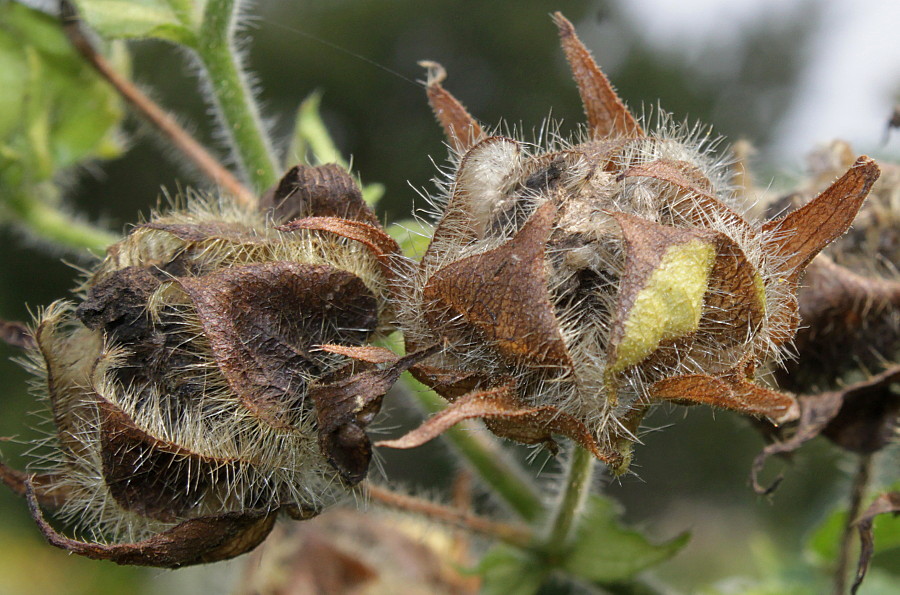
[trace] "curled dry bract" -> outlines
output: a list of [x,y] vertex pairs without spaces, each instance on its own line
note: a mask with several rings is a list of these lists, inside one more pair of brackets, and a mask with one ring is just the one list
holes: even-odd
[[779,360],[798,326],[796,290],[805,266],[824,246],[845,232],[880,170],[873,161],[863,156],[813,202],[786,217],[762,223],[747,219],[728,185],[727,173],[708,147],[706,131],[674,125],[662,114],[657,127],[637,120],[622,103],[564,16],[553,16],[585,107],[588,126],[575,141],[560,141],[554,133],[539,146],[487,133],[441,85],[445,72],[429,62],[428,98],[456,154],[455,170],[438,202],[439,221],[427,253],[411,274],[400,315],[409,352],[436,344],[446,348],[412,368],[412,373],[453,403],[410,435],[387,445],[411,447],[433,437],[456,420],[483,416],[494,433],[525,443],[552,443],[554,433],[565,434],[609,463],[617,474],[627,469],[631,444],[644,413],[653,402],[702,403],[760,416],[780,424],[799,415],[794,397],[753,382],[760,363]]
[[[49,402],[54,429],[30,475],[1,466],[0,479],[29,498],[35,519],[52,544],[80,554],[122,563],[173,567],[230,558],[255,546],[269,533],[279,510],[301,519],[314,515],[362,480],[368,468],[372,448],[364,430],[380,408],[381,387],[368,391],[361,381],[351,403],[334,397],[345,383],[376,373],[373,365],[353,362],[319,347],[323,344],[358,346],[390,329],[391,318],[385,262],[395,245],[384,233],[350,176],[338,166],[295,167],[255,210],[193,197],[185,210],[153,217],[109,249],[106,258],[86,279],[78,294],[78,303],[58,302],[42,312],[33,328],[32,368],[41,377],[39,391]],[[348,239],[333,232],[304,228],[303,219],[339,221],[365,237]],[[43,519],[41,505],[72,525],[85,542],[60,535]],[[288,218],[302,218],[293,230],[274,227]]]

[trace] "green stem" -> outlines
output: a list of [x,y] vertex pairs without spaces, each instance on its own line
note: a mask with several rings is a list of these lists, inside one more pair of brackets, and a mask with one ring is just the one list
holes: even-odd
[[209,0],[206,6],[204,18],[195,50],[207,72],[214,98],[240,165],[255,190],[261,192],[275,183],[279,170],[270,141],[264,129],[257,105],[254,100],[246,77],[239,62],[233,39],[236,12],[234,0]]
[[56,207],[35,199],[22,199],[5,203],[14,222],[23,226],[35,235],[56,245],[77,250],[88,250],[96,254],[103,254],[108,246],[120,239],[115,234],[74,218]]
[[590,452],[579,446],[575,445],[568,467],[566,485],[557,506],[544,549],[550,553],[557,553],[563,551],[568,545],[575,528],[577,519],[590,488],[595,458]]
[[[457,426],[446,431],[443,435],[472,467],[486,484],[491,488],[523,519],[530,522],[538,520],[544,514],[544,507],[538,492],[518,463],[512,459],[507,451],[483,432]],[[423,389],[410,391],[424,408],[430,413],[436,413],[446,407],[446,402],[432,391]]]

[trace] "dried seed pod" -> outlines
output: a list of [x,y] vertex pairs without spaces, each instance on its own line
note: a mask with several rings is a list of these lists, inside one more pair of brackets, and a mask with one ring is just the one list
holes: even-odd
[[[48,397],[54,429],[31,477],[3,466],[0,479],[31,498],[33,513],[51,543],[78,553],[123,563],[173,567],[234,557],[258,544],[270,530],[279,509],[301,519],[314,515],[365,477],[372,449],[363,429],[380,407],[380,392],[355,391],[352,401],[342,391],[348,380],[378,372],[319,348],[321,344],[360,345],[391,327],[386,256],[396,245],[386,236],[349,175],[337,166],[295,167],[262,202],[263,210],[253,210],[194,197],[185,210],[154,217],[116,244],[80,288],[78,305],[61,301],[44,310],[34,328],[33,368],[42,378],[39,391]],[[51,509],[90,542],[75,541],[56,533],[42,518],[38,503]],[[364,241],[304,227],[308,220],[346,225],[383,249],[374,251]],[[300,216],[296,231],[275,229],[273,223]]]
[[653,131],[629,113],[565,18],[554,16],[587,113],[588,127],[578,139],[567,143],[555,137],[539,147],[501,136],[489,136],[440,85],[444,74],[432,65],[428,83],[431,105],[457,153],[454,175],[437,201],[441,216],[431,244],[414,274],[401,315],[408,351],[439,343],[445,349],[411,370],[453,404],[406,437],[382,444],[397,447],[416,446],[461,419],[482,416],[495,433],[524,443],[552,443],[552,432],[567,435],[591,450],[618,472],[626,470],[638,424],[652,402],[701,403],[765,417],[778,424],[798,416],[794,398],[752,382],[759,363],[779,360],[797,328],[797,282],[805,267],[824,246],[845,232],[879,172],[874,162],[863,156],[812,203],[782,219],[761,223],[746,219],[729,186],[725,170],[711,151],[706,130],[675,126],[663,115]]

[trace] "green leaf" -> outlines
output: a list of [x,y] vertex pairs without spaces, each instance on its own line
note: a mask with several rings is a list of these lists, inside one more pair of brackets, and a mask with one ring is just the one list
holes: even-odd
[[498,545],[488,551],[482,559],[476,571],[483,579],[480,595],[532,595],[538,591],[546,576],[548,571],[534,556],[528,553],[506,545]]
[[[837,557],[838,548],[847,516],[846,510],[839,510],[831,513],[826,518],[812,534],[807,543],[807,550],[812,556],[815,562],[824,565],[830,565]],[[873,531],[875,554],[900,547],[900,518],[885,514],[875,519],[873,523]]]
[[388,226],[387,232],[400,246],[403,254],[417,259],[422,257],[430,242],[433,232],[432,226],[415,219],[405,219]]
[[77,0],[77,4],[83,19],[101,36],[108,39],[125,39],[156,38],[170,41],[193,47],[197,43],[196,34],[206,1],[195,0]]
[[[342,155],[333,140],[321,116],[321,93],[312,93],[301,104],[298,110],[293,134],[284,165],[286,171],[298,161],[313,165],[335,163],[349,170],[350,166],[348,162]],[[378,182],[361,186],[363,197],[367,204],[374,207],[384,194],[385,190],[384,186]]]
[[610,499],[595,495],[589,498],[584,516],[573,542],[573,547],[562,563],[562,567],[571,574],[599,584],[606,584],[622,582],[632,579],[640,572],[670,558],[689,542],[689,534],[685,533],[663,544],[655,545],[640,533],[622,527],[618,520],[619,513],[617,505]]
[[[0,90],[0,185],[33,185],[50,179],[58,171],[85,159],[100,157],[108,158],[119,154],[121,148],[116,135],[116,126],[125,114],[117,95],[70,46],[62,32],[56,19],[14,3],[1,3],[0,9]],[[120,53],[112,59],[122,62],[125,54]]]

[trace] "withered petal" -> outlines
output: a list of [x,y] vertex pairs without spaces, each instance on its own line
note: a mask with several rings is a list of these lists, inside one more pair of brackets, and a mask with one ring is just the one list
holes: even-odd
[[201,277],[175,279],[192,301],[203,326],[219,367],[234,392],[249,410],[275,427],[288,428],[304,395],[305,377],[319,371],[310,350],[316,345],[338,341],[353,344],[362,344],[377,325],[377,302],[371,292],[356,275],[327,265],[312,265],[289,262],[272,262],[261,264],[237,266]]
[[796,283],[808,263],[827,245],[847,230],[880,173],[880,169],[875,161],[866,156],[860,156],[849,170],[812,201],[782,218],[764,223],[763,231],[766,236],[765,245],[768,252],[783,261],[782,269],[787,280]]
[[582,422],[552,406],[531,407],[522,405],[516,396],[514,388],[508,384],[490,389],[474,391],[457,399],[446,408],[432,416],[415,429],[397,439],[376,442],[375,446],[402,449],[415,448],[435,438],[453,426],[467,419],[484,419],[490,430],[499,436],[526,444],[543,444],[555,453],[556,445],[551,433],[562,434],[589,450],[598,459],[617,469],[622,465],[621,453],[607,451],[600,446]]
[[562,338],[548,292],[544,260],[544,247],[552,226],[555,210],[552,203],[545,201],[512,239],[495,249],[458,260],[436,271],[427,282],[423,296],[429,305],[424,315],[438,328],[460,317],[495,345],[498,352],[512,362],[540,366],[570,368],[572,363]]
[[855,522],[860,535],[861,549],[854,582],[851,588],[851,595],[855,595],[860,587],[868,569],[869,563],[874,553],[874,538],[872,526],[875,517],[884,514],[890,514],[896,515],[900,514],[900,492],[895,491],[881,494]]
[[426,88],[428,100],[436,118],[444,130],[445,136],[455,150],[459,152],[465,151],[483,138],[484,133],[478,122],[470,115],[462,104],[451,94],[443,88],[441,84],[446,78],[446,71],[439,63],[430,61],[420,61],[419,65],[427,69]]
[[26,480],[26,497],[32,517],[49,543],[61,549],[93,559],[111,561],[121,565],[132,565],[171,568],[175,568],[230,559],[251,550],[261,543],[273,528],[278,511],[258,510],[226,513],[187,520],[166,531],[136,543],[112,544],[89,543],[69,538],[57,532],[44,518],[30,481]]
[[633,116],[618,96],[607,78],[600,69],[587,49],[576,35],[573,25],[559,12],[554,12],[553,19],[558,28],[563,49],[579,89],[592,136],[596,139],[613,135],[641,137],[644,133]]
[[362,222],[375,227],[380,227],[377,216],[365,202],[359,186],[346,169],[336,164],[327,164],[315,166],[301,164],[294,167],[285,174],[275,187],[268,190],[261,198],[260,209],[272,211],[274,221],[281,222],[306,217],[331,217]]
[[843,447],[860,452],[872,452],[886,445],[895,431],[900,404],[900,395],[890,390],[890,385],[900,380],[900,365],[895,365],[868,380],[853,384],[843,389],[812,395],[800,395],[798,399],[800,414],[796,429],[789,439],[770,443],[754,460],[751,477],[754,488],[758,493],[770,493],[776,486],[762,487],[758,482],[758,476],[770,456],[792,452],[806,442],[828,430],[828,437]]

